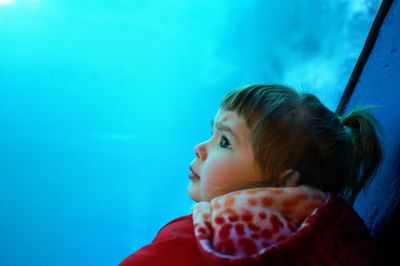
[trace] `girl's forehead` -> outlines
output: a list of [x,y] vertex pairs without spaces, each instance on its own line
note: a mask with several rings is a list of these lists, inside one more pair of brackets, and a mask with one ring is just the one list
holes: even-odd
[[250,136],[250,131],[244,118],[240,116],[234,111],[218,110],[212,122],[212,126],[216,126],[216,127],[221,129],[222,128],[227,129],[227,131],[233,132],[234,135],[238,137],[238,139],[245,140],[249,140]]

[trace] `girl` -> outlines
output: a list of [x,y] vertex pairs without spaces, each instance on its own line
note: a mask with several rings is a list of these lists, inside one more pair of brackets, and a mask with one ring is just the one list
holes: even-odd
[[352,111],[347,117],[340,117],[328,110],[314,95],[300,94],[289,88],[278,85],[251,85],[233,91],[224,98],[212,123],[213,134],[208,140],[195,146],[195,158],[190,167],[189,196],[198,203],[193,207],[193,214],[173,220],[162,228],[152,243],[135,252],[122,262],[121,266],[136,265],[186,265],[197,266],[214,265],[378,265],[380,259],[375,252],[371,237],[363,222],[351,206],[357,194],[369,181],[381,161],[382,151],[375,128],[376,120],[365,110]]

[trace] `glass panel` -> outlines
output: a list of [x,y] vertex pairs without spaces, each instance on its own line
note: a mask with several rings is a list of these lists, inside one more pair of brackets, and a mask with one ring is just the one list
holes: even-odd
[[209,136],[209,124],[223,95],[234,87],[251,83],[283,83],[317,94],[332,110],[336,107],[380,3],[376,0],[320,0],[298,1],[287,0],[205,1],[188,1],[154,0],[148,1],[0,0],[0,207],[2,214],[0,224],[0,247],[3,265],[48,265],[50,261],[57,261],[57,265],[115,265],[126,255],[150,241],[161,226],[174,217],[188,213],[193,203],[186,194],[188,166],[193,157],[193,145]]
[[324,103],[334,110],[346,85],[351,72],[359,55],[373,20],[381,1],[323,1],[319,0],[305,1],[293,1],[289,0],[277,1],[263,1],[246,1],[240,9],[244,11],[231,14],[231,18],[234,23],[228,32],[229,38],[224,38],[230,45],[223,45],[232,48],[229,58],[237,69],[236,76],[240,77],[239,83],[249,83],[270,81],[289,84],[303,91],[307,91],[318,95]]

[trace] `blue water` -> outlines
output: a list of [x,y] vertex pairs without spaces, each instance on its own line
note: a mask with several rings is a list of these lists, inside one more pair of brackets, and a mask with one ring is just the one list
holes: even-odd
[[234,87],[255,82],[277,82],[289,84],[301,90],[316,93],[330,108],[334,109],[362,47],[380,1],[320,1],[261,0],[235,1],[153,1],[0,0],[0,254],[1,266],[22,265],[115,265],[131,252],[151,241],[159,228],[172,218],[189,213],[193,203],[186,194],[188,166],[193,157],[193,145],[209,136],[210,122],[223,95]]

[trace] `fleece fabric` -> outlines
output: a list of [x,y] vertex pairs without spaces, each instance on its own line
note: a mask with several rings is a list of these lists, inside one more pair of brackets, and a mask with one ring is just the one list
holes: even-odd
[[132,254],[121,262],[120,266],[131,266],[164,265],[179,266],[183,265],[200,266],[211,265],[215,266],[230,265],[240,266],[265,265],[380,265],[380,259],[376,251],[371,237],[363,222],[350,205],[338,197],[307,186],[300,186],[292,188],[259,188],[237,191],[215,198],[209,202],[201,202],[195,205],[191,215],[181,217],[170,222],[161,229],[151,244],[144,247]]

